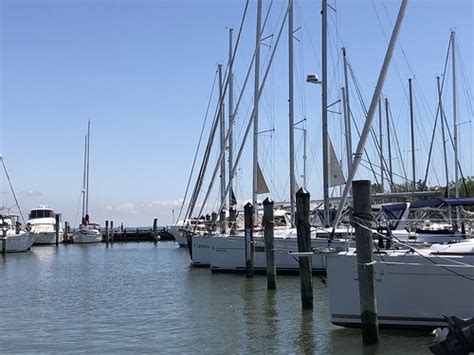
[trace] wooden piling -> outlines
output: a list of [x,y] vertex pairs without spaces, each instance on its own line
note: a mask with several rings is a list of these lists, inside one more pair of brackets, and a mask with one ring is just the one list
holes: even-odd
[[114,242],[114,232],[113,221],[110,221],[110,241],[112,245]]
[[157,234],[158,236],[157,229],[157,219],[155,218],[153,222],[153,237],[154,243],[156,246],[157,242]]
[[55,214],[55,245],[58,246],[59,244],[59,240],[60,222],[60,216],[59,214]]
[[378,343],[379,335],[376,299],[374,283],[373,246],[371,224],[372,220],[370,194],[370,180],[352,181],[354,207],[353,216],[353,222],[355,226],[355,234],[357,255],[358,275],[361,316],[362,339],[364,344],[373,344]]
[[105,240],[107,247],[109,243],[109,222],[107,219],[105,222]]
[[64,224],[63,236],[63,240],[66,244],[68,241],[68,223],[66,220]]
[[274,203],[271,199],[267,198],[263,201],[264,211],[264,215],[263,219],[264,227],[264,236],[266,256],[266,265],[267,285],[267,289],[270,290],[276,289],[276,262],[274,254],[274,212],[273,214]]
[[[298,252],[303,253],[311,252],[311,235],[309,219],[310,213],[310,193],[303,188],[300,188],[296,194],[296,226],[297,230]],[[313,309],[313,296],[312,273],[312,261],[311,256],[301,256],[299,259],[299,264],[301,288],[302,304],[303,309]]]
[[121,236],[122,242],[123,242],[125,238],[123,237],[125,237],[124,232],[123,221],[121,224]]
[[230,208],[229,213],[229,226],[230,232],[229,230],[229,235],[235,235],[236,225],[236,211],[234,208]]
[[253,235],[253,229],[254,225],[253,220],[254,208],[250,202],[244,206],[244,216],[245,238],[245,254],[246,276],[249,278],[253,277],[254,272],[253,267],[254,252]]

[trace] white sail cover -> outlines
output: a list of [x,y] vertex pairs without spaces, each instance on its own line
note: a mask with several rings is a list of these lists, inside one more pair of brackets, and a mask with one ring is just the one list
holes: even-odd
[[262,194],[269,193],[270,191],[268,187],[262,172],[260,167],[258,163],[257,166],[257,194]]
[[331,140],[328,137],[329,151],[329,186],[332,187],[342,185],[346,183],[340,164],[333,147]]

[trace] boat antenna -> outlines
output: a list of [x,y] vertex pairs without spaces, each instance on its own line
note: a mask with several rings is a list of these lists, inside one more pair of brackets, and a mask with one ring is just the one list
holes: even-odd
[[24,217],[15,192],[11,181],[9,173],[4,160],[3,155],[0,155],[0,159],[2,162],[3,167],[9,184],[11,190],[15,201],[19,211],[21,217],[24,224],[26,224],[25,218]]

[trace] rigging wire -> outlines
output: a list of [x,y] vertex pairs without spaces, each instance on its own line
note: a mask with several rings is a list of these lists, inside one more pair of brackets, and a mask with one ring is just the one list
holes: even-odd
[[[429,254],[434,258],[429,258],[421,252],[416,248],[401,241],[396,237],[392,233],[391,237],[387,237],[387,236],[377,232],[370,228],[365,225],[367,221],[353,215],[352,218],[352,223],[355,224],[361,228],[365,229],[380,237],[388,240],[395,239],[399,244],[404,246],[408,248],[407,252],[412,252],[417,254],[426,260],[435,265],[440,267],[449,272],[455,275],[466,279],[470,281],[474,281],[474,278],[462,274],[456,271],[451,269],[445,265],[437,263],[434,259],[439,258],[443,260],[453,261],[447,258],[442,258],[435,254]],[[473,265],[464,264],[469,267],[473,267]]]
[[185,204],[191,181],[197,159],[197,156],[199,152],[201,143],[207,120],[214,91],[217,79],[217,75],[218,71],[216,69],[213,82],[207,105],[204,121],[201,130],[198,142],[193,160],[192,166],[189,174],[188,181],[183,199],[178,216],[176,221],[179,221],[182,212]]
[[402,154],[399,143],[398,136],[396,133],[396,128],[393,117],[391,106],[389,106],[389,114],[390,122],[392,125],[392,130],[394,133],[395,141],[399,156],[399,160],[400,160],[403,172],[404,179],[407,181],[408,181],[407,174],[403,160]]

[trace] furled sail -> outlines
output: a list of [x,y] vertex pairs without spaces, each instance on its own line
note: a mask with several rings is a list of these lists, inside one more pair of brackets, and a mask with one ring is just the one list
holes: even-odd
[[329,160],[329,186],[332,187],[341,185],[345,184],[345,180],[339,161],[337,157],[331,141],[332,140],[328,139],[330,159]]
[[262,194],[269,193],[270,191],[268,187],[262,172],[260,167],[258,163],[257,166],[257,194]]

